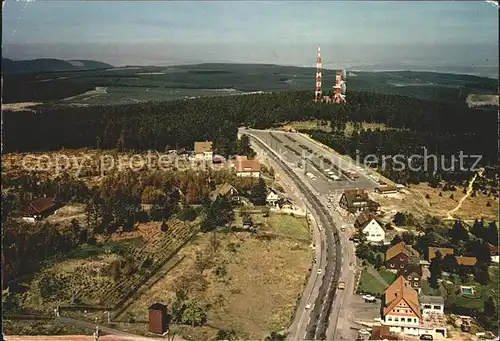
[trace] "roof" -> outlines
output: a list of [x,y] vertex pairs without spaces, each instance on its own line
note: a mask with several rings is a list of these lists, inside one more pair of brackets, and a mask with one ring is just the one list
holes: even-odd
[[454,250],[451,248],[445,248],[433,247],[429,247],[428,250],[428,260],[430,261],[435,258],[438,251],[439,251],[443,259],[446,255],[452,255],[454,254]]
[[29,215],[41,214],[42,213],[50,209],[55,206],[55,202],[53,197],[43,197],[41,198],[40,198],[30,202],[27,206],[24,211],[24,214]]
[[458,256],[457,255],[456,260],[459,265],[468,266],[474,266],[477,262],[477,261],[476,257],[470,257]]
[[373,326],[372,328],[372,332],[370,337],[369,340],[401,340],[400,336],[391,334],[390,329],[390,327],[386,325],[383,325],[379,326]]
[[211,148],[213,147],[211,141],[207,141],[203,142],[195,142],[194,147],[195,153],[197,154],[201,154],[205,152],[210,152],[214,149]]
[[156,303],[154,303],[147,309],[152,310],[163,310],[167,308],[167,306],[163,304],[155,302]]
[[381,186],[377,188],[378,191],[382,193],[387,192],[399,191],[397,190],[399,189],[395,186],[388,185],[386,186]]
[[402,253],[406,254],[409,257],[415,256],[416,257],[420,257],[419,253],[415,250],[409,245],[405,245],[405,243],[401,241],[397,244],[393,246],[386,251],[386,261],[387,261],[393,258],[399,254]]
[[356,220],[356,224],[358,225],[362,225],[366,222],[370,220],[374,217],[373,213],[368,209],[366,209],[360,214],[359,214]]
[[490,253],[492,256],[500,254],[499,253],[499,247],[491,244],[489,242],[488,244],[488,248],[489,246]]
[[437,304],[444,305],[444,298],[440,296],[427,296],[424,295],[420,296],[420,304]]
[[371,220],[375,220],[380,227],[385,232],[384,227],[383,229],[383,224],[378,220],[376,218],[372,217],[372,218],[364,222],[362,226],[361,224],[361,229],[363,229],[373,221]]
[[414,313],[420,318],[421,318],[417,291],[416,291],[410,286],[408,282],[403,276],[399,276],[385,291],[385,301],[384,316],[388,314],[401,300],[404,300]]
[[236,168],[236,172],[260,172],[260,162],[257,160],[239,159],[235,159],[237,160],[233,161],[233,166],[234,164]]
[[354,202],[364,202],[364,201],[368,202],[369,200],[368,193],[367,193],[362,189],[349,189],[344,191],[344,194],[346,198],[348,206],[350,207],[352,206]]
[[238,193],[238,191],[233,186],[228,183],[225,183],[217,189],[215,194],[217,195],[221,195],[225,196],[226,195],[232,190]]
[[213,157],[213,161],[217,161],[224,162],[226,160],[223,156],[219,155],[214,155]]
[[403,268],[398,271],[398,275],[401,276],[401,275],[405,276],[413,274],[417,274],[418,276],[422,276],[422,268],[420,264],[410,263]]

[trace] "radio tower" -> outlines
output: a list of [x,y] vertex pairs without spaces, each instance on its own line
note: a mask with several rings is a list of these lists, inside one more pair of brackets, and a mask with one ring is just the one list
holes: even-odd
[[318,102],[322,101],[322,61],[320,51],[320,46],[318,46],[317,59],[316,68],[317,66],[316,75],[316,83],[314,101]]

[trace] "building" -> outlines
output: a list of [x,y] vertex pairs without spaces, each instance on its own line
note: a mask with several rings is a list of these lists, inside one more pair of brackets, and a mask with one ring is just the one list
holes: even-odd
[[491,261],[495,263],[499,263],[499,250],[498,246],[494,246],[494,245],[488,243],[488,246],[490,251]]
[[366,240],[369,242],[376,243],[380,243],[384,242],[385,238],[385,231],[382,227],[380,222],[378,222],[375,218],[371,218],[371,219],[365,222],[360,228],[365,236],[366,236]]
[[55,198],[51,197],[43,197],[32,201],[28,203],[23,212],[22,219],[27,222],[34,223],[38,220],[48,216],[54,212],[57,206]]
[[271,206],[275,206],[280,198],[279,194],[274,190],[273,189],[269,189],[269,192],[266,198],[266,201],[267,205]]
[[389,248],[386,252],[386,257],[385,261],[387,269],[391,269],[395,270],[402,269],[406,266],[411,263],[419,263],[420,254],[409,245],[405,245],[403,241]]
[[368,221],[375,217],[375,216],[371,211],[370,209],[365,209],[360,213],[356,219],[354,224],[355,228],[359,228],[365,224]]
[[206,141],[204,142],[195,142],[194,147],[195,155],[195,159],[198,160],[208,161],[212,161],[213,157],[213,145],[211,141]]
[[433,247],[429,247],[428,250],[427,260],[430,262],[436,257],[437,252],[439,252],[440,253],[442,258],[443,258],[447,255],[452,255],[454,254],[454,250],[451,248],[445,248]]
[[232,159],[232,164],[236,171],[236,175],[243,177],[250,177],[259,178],[261,173],[260,172],[260,162],[257,160],[250,160],[245,156],[237,156],[233,161]]
[[420,298],[420,307],[422,315],[429,315],[438,314],[443,315],[444,313],[444,298],[440,296],[428,296],[422,295]]
[[390,332],[390,327],[386,325],[381,325],[383,326],[373,326],[372,329],[371,335],[369,339],[370,340],[378,341],[387,340],[403,340],[400,336]]
[[286,198],[280,198],[276,203],[277,208],[278,208],[281,210],[294,210],[294,206],[292,201],[290,199]]
[[237,190],[231,185],[227,183],[225,183],[212,193],[211,197],[212,201],[214,201],[219,197],[225,197],[229,199],[234,202],[239,202],[239,194]]
[[385,194],[394,194],[399,192],[399,189],[395,186],[385,185],[387,186],[381,186],[377,188],[374,190],[376,193],[384,195]]
[[422,315],[420,309],[417,291],[413,289],[403,276],[399,276],[386,290],[384,294],[383,305],[382,310],[383,314],[382,318],[383,324],[389,326],[390,331],[412,335],[419,335],[419,326]]
[[410,263],[403,268],[398,271],[398,276],[403,276],[408,282],[413,289],[420,293],[421,289],[422,267],[420,264]]
[[357,212],[362,211],[369,207],[370,203],[370,200],[367,193],[361,189],[349,189],[345,190],[340,199],[339,204],[342,208],[351,212]]
[[469,257],[461,256],[457,256],[455,257],[458,264],[460,266],[472,267],[476,265],[477,261],[476,257]]
[[148,308],[149,314],[149,318],[148,323],[150,332],[158,334],[162,334],[166,332],[168,327],[167,306],[160,303],[154,303]]

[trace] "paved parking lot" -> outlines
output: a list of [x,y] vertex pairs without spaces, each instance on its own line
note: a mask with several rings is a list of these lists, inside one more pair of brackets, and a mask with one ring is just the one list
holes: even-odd
[[380,318],[380,314],[381,302],[378,298],[375,303],[369,303],[365,302],[360,295],[354,295],[351,300],[350,305],[355,322],[375,323],[374,319]]

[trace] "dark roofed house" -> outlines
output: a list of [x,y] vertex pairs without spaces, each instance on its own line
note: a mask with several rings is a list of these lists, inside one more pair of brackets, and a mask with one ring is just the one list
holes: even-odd
[[382,325],[380,326],[373,326],[372,329],[371,335],[369,339],[370,340],[376,341],[389,340],[401,340],[401,337],[390,332],[390,327],[387,325]]
[[368,196],[368,193],[361,189],[349,189],[345,190],[340,199],[339,204],[341,207],[350,212],[355,212],[364,210],[370,206],[370,200]]
[[32,201],[26,206],[24,210],[22,220],[29,222],[34,222],[39,219],[46,217],[53,213],[57,206],[56,202],[54,197],[43,197]]
[[238,202],[240,198],[239,198],[238,194],[239,194],[237,190],[231,185],[227,183],[225,183],[212,193],[211,197],[212,201],[214,201],[219,197],[225,197],[230,199],[234,202]]
[[409,264],[414,263],[419,263],[420,254],[409,245],[405,245],[403,241],[389,248],[386,252],[386,258],[385,262],[386,264],[386,268],[391,269],[397,270],[402,269]]
[[399,270],[397,276],[403,276],[408,282],[411,287],[419,292],[420,292],[421,288],[420,283],[421,285],[422,270],[422,266],[419,264],[413,263],[409,263],[411,264],[407,264],[404,268]]
[[148,308],[149,314],[149,319],[148,323],[150,332],[158,334],[162,334],[166,332],[168,328],[167,306],[163,304],[157,302],[153,304]]
[[369,221],[376,216],[371,212],[371,210],[370,209],[366,209],[360,213],[355,222],[355,227],[358,228],[362,227],[365,223]]

